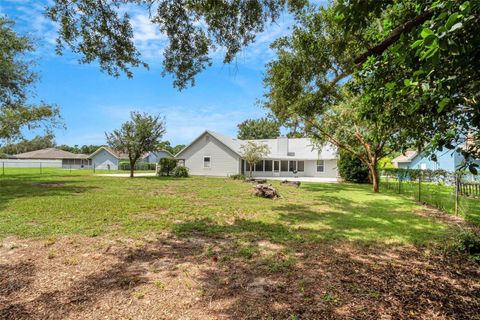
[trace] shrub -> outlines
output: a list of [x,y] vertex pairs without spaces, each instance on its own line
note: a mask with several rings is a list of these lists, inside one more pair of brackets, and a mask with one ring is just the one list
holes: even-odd
[[469,254],[473,260],[480,263],[480,233],[477,231],[463,231],[458,233],[453,243],[450,247],[453,251],[461,252]]
[[176,160],[172,158],[163,158],[159,160],[159,170],[158,175],[163,175],[170,176],[170,175],[177,165],[177,160]]
[[359,183],[365,183],[369,182],[369,170],[367,166],[363,163],[357,157],[350,153],[342,150],[341,149],[339,153],[340,157],[338,163],[338,167],[339,173],[343,180],[350,182]]
[[242,174],[237,174],[233,175],[230,175],[230,178],[234,180],[245,180],[246,178],[246,176]]
[[[134,169],[137,170],[155,170],[156,166],[156,163],[148,162],[137,162]],[[118,166],[119,170],[130,170],[130,165],[129,161],[120,161]]]
[[178,166],[173,169],[172,174],[175,177],[187,177],[189,176],[188,169],[187,167],[183,166]]

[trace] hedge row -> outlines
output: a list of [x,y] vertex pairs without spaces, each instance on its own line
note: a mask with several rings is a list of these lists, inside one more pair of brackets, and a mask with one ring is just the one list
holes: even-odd
[[[155,170],[156,168],[156,163],[148,162],[137,162],[135,165],[134,170]],[[130,163],[127,161],[120,161],[119,164],[119,170],[130,170]]]

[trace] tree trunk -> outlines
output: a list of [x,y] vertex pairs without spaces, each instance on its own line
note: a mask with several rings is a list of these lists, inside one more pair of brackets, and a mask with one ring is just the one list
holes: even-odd
[[373,191],[374,193],[378,193],[379,191],[379,176],[377,171],[376,168],[374,168],[372,174],[372,179]]
[[252,169],[253,167],[250,163],[249,165],[249,177],[252,178]]
[[377,169],[377,160],[375,159],[367,166],[369,167],[371,179],[373,190],[374,193],[378,193],[379,191],[379,175]]
[[135,162],[131,160],[130,161],[130,177],[133,178],[134,176],[134,170]]

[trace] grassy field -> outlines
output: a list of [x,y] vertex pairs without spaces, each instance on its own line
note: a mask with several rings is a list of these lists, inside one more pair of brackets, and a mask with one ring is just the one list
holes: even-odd
[[455,224],[464,222],[421,206],[408,197],[390,193],[372,194],[369,185],[304,183],[300,188],[282,186],[274,182],[282,197],[276,201],[251,196],[251,184],[228,179],[192,177],[184,179],[148,177],[128,178],[93,176],[91,172],[78,170],[47,170],[41,175],[19,169],[0,178],[0,319],[292,319],[478,319],[480,278],[478,265],[464,255],[444,252],[444,240],[459,231]]
[[[443,211],[447,212],[451,214],[455,214],[455,191],[454,186],[441,185],[434,183],[421,182],[420,200]],[[458,215],[475,224],[480,225],[480,199],[472,198],[463,196],[459,196],[458,211]],[[418,200],[419,194],[419,186],[417,181],[402,181],[400,189],[400,194],[398,188],[398,182],[391,180],[388,184],[385,180],[381,182],[381,191],[390,194],[398,194]]]
[[388,194],[371,194],[369,186],[345,184],[304,184],[298,189],[277,185],[283,198],[273,201],[254,197],[250,195],[251,185],[227,179],[194,177],[183,180],[153,177],[130,179],[93,176],[85,171],[64,172],[52,170],[41,175],[33,175],[28,173],[7,175],[0,179],[0,236],[16,235],[22,237],[82,234],[91,236],[102,235],[117,235],[140,236],[165,232],[174,232],[178,234],[200,233],[207,235],[229,235],[244,239],[262,238],[277,241],[310,241],[339,238],[358,241],[374,241],[400,243],[422,243],[431,241],[446,233],[447,226],[414,213],[423,209],[408,199]]

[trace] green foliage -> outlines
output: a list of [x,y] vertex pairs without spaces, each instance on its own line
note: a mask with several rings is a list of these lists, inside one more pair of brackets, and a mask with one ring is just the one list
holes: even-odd
[[[402,1],[402,5],[390,0],[380,2],[367,0],[363,1],[333,1],[329,7],[310,11],[300,19],[300,25],[294,29],[291,36],[277,40],[273,46],[277,53],[277,59],[269,64],[265,83],[268,90],[266,104],[282,122],[299,118],[304,122],[308,132],[309,126],[318,127],[318,122],[324,123],[323,116],[332,117],[330,108],[344,101],[345,91],[357,98],[361,108],[354,111],[350,118],[361,119],[364,125],[358,126],[361,134],[366,130],[390,137],[387,145],[390,149],[403,151],[410,147],[430,146],[429,153],[440,147],[455,148],[466,156],[478,153],[480,137],[480,115],[478,109],[480,82],[473,80],[480,78],[479,56],[480,34],[478,19],[480,3],[451,0],[427,1]],[[466,149],[457,147],[467,135],[472,135],[472,141]],[[342,124],[343,118],[337,116],[340,129],[347,126]],[[371,137],[377,146],[381,145],[381,140]],[[475,164],[470,164],[470,170],[475,171]]]
[[3,153],[11,155],[28,152],[47,148],[51,148],[55,146],[54,135],[52,134],[48,134],[44,136],[36,135],[32,140],[21,139],[18,143],[12,144],[8,144],[0,148],[0,153],[4,152]]
[[159,161],[159,168],[158,175],[161,175],[170,176],[170,175],[177,165],[177,160],[173,158],[161,158]]
[[98,145],[84,145],[80,146],[76,145],[72,146],[64,145],[60,145],[56,148],[66,151],[78,154],[85,154],[89,155],[93,153],[102,146]]
[[250,169],[249,172],[249,176],[252,177],[252,169],[255,163],[263,159],[267,156],[270,151],[268,145],[261,143],[257,143],[252,141],[248,141],[240,147],[241,151],[241,155],[243,159],[248,164]]
[[38,77],[36,73],[32,70],[32,65],[31,61],[27,61],[24,57],[34,51],[32,41],[26,37],[20,36],[12,29],[13,23],[0,16],[0,125],[0,140],[7,140],[12,141],[22,137],[22,129],[27,128],[31,130],[36,128],[43,127],[48,131],[53,127],[59,126],[59,113],[58,109],[49,105],[42,103],[35,105],[28,103],[28,99],[32,97],[32,90],[31,86],[37,81]]
[[464,230],[458,233],[457,233],[453,241],[449,245],[450,250],[469,254],[474,261],[480,263],[480,232],[473,230]]
[[378,169],[382,170],[383,169],[389,169],[394,168],[394,166],[392,162],[392,158],[390,157],[384,157],[380,159],[379,158],[378,165]]
[[[209,54],[221,47],[225,51],[223,63],[230,63],[243,48],[254,41],[256,33],[262,32],[268,23],[276,21],[287,4],[291,12],[300,11],[305,5],[307,0],[258,0],[218,1],[156,0],[154,6],[148,6],[149,9],[157,8],[144,13],[149,14],[151,22],[167,37],[169,42],[164,52],[163,64],[165,73],[172,73],[175,77],[174,85],[179,88],[184,88],[190,84],[194,85],[194,77],[212,63]],[[132,77],[132,68],[148,65],[140,58],[140,53],[134,42],[134,35],[129,14],[117,9],[121,4],[136,10],[146,10],[144,2],[136,0],[95,2],[90,0],[67,1],[55,0],[52,6],[48,7],[47,15],[60,26],[57,51],[61,52],[65,46],[82,55],[81,63],[99,62],[101,69],[117,77],[121,71]]]
[[359,159],[354,155],[343,150],[339,152],[339,159],[337,165],[339,173],[343,180],[350,182],[359,183],[365,183],[369,182],[369,168]]
[[248,119],[244,121],[238,125],[238,131],[237,138],[242,140],[263,139],[274,139],[280,136],[280,125],[276,120],[268,118],[261,118],[259,119]]
[[130,176],[133,177],[133,170],[137,161],[146,153],[148,152],[157,150],[161,139],[165,132],[165,123],[160,115],[152,116],[145,113],[131,112],[131,121],[128,121],[123,124],[120,129],[115,130],[111,133],[106,133],[107,142],[109,146],[118,151],[123,153],[128,154],[130,165]]
[[237,174],[233,175],[228,176],[233,180],[245,180],[246,178],[246,176],[242,174]]
[[[156,163],[148,162],[137,162],[134,167],[134,170],[155,170],[156,168]],[[118,165],[118,169],[120,170],[124,170],[129,171],[131,168],[130,162],[128,161],[120,161]]]
[[164,141],[162,142],[161,142],[158,148],[160,149],[158,150],[165,150],[167,151],[174,156],[184,148],[187,145],[181,144],[175,146],[171,146],[171,143],[168,141]]
[[172,174],[175,177],[188,177],[189,175],[189,171],[187,167],[183,166],[178,166],[173,169]]

